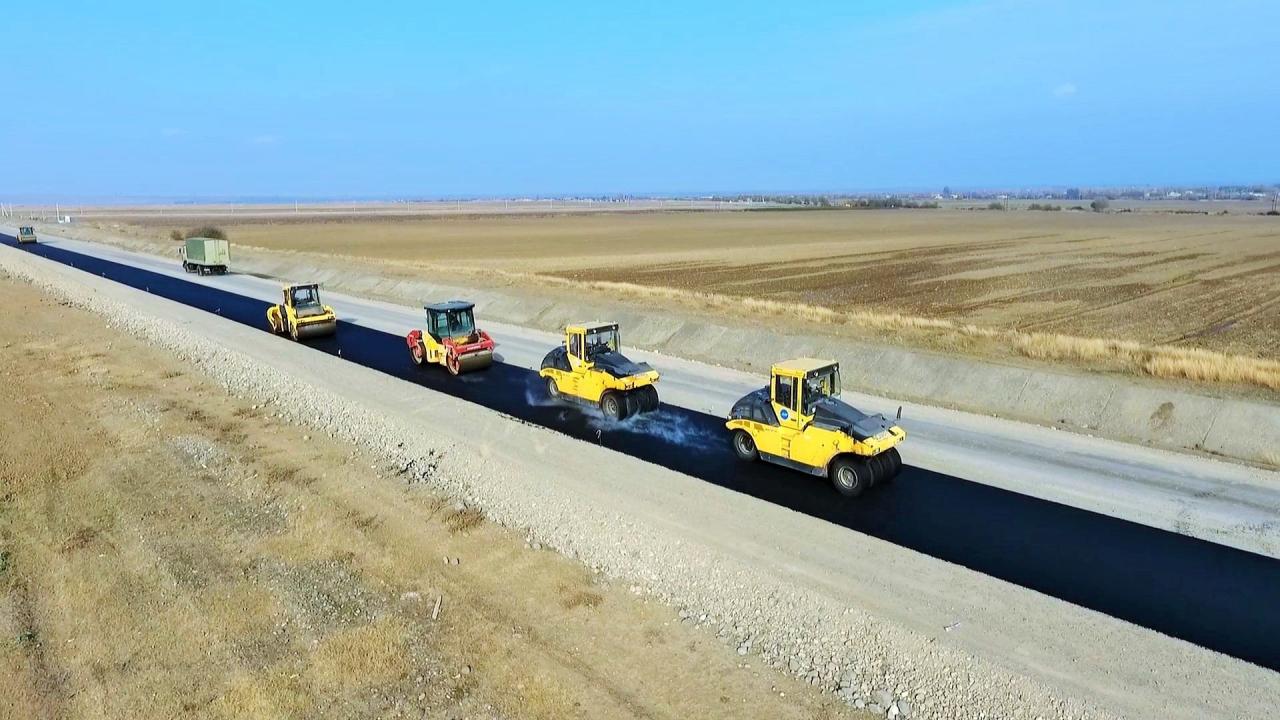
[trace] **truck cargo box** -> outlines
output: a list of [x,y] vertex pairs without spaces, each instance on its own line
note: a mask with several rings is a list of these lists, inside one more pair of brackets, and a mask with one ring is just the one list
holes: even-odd
[[187,238],[181,252],[184,269],[188,272],[198,272],[202,274],[214,273],[221,274],[226,273],[230,262],[229,242],[225,240],[212,238]]

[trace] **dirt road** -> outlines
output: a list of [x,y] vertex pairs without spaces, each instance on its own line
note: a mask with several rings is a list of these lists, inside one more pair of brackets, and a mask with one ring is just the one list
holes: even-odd
[[0,416],[4,429],[0,455],[0,718],[299,717],[619,717],[830,718],[855,716],[833,698],[749,660],[682,622],[674,612],[606,582],[577,563],[525,544],[524,539],[395,475],[356,449],[278,420],[261,407],[233,399],[176,359],[102,326],[98,317],[53,301],[29,286],[0,275]]

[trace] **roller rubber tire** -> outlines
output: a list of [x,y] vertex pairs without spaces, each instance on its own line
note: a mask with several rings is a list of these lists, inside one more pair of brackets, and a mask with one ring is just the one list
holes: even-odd
[[886,468],[885,476],[880,480],[885,483],[890,483],[900,474],[902,467],[902,460],[899,452],[896,448],[892,448],[882,454]]
[[887,482],[890,466],[887,459],[883,453],[867,458],[866,463],[871,472],[871,485],[874,486]]
[[425,354],[420,343],[410,347],[411,357],[415,365],[422,366],[425,362]]
[[615,420],[621,420],[625,418],[625,399],[621,397],[615,392],[608,392],[600,399],[600,408],[605,417]]
[[547,393],[550,399],[559,401],[561,393],[558,388],[555,378],[551,377],[546,377],[546,383]]
[[856,497],[862,494],[871,484],[871,471],[869,466],[864,462],[852,457],[842,457],[833,462],[830,473],[832,484],[839,493],[847,497]]
[[450,352],[446,357],[446,367],[451,375],[456,376],[460,374],[460,362],[457,356]]
[[734,431],[732,440],[735,453],[739,459],[751,462],[758,460],[759,456],[757,448],[751,435],[746,431],[742,429],[738,429]]
[[641,402],[641,412],[653,412],[659,409],[660,401],[656,388],[651,385],[643,387],[638,391]]

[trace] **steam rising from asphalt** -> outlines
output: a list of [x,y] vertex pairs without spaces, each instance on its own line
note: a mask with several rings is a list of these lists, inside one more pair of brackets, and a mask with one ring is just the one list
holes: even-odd
[[698,427],[687,413],[675,413],[662,406],[654,412],[636,414],[622,421],[616,421],[604,416],[599,408],[591,405],[551,399],[541,378],[535,375],[525,385],[525,400],[530,406],[570,408],[584,417],[589,428],[599,433],[622,432],[661,439],[668,443],[689,447],[705,448],[726,443],[726,436],[709,429]]
[[669,443],[689,447],[704,448],[725,443],[725,437],[711,429],[697,427],[688,414],[670,412],[665,407],[653,412],[634,415],[620,422],[606,418],[598,410],[588,409],[588,426],[603,432],[619,431],[659,438]]
[[550,406],[558,406],[563,404],[550,398],[547,391],[543,378],[536,374],[534,374],[527,379],[525,386],[525,400],[531,406],[541,407]]

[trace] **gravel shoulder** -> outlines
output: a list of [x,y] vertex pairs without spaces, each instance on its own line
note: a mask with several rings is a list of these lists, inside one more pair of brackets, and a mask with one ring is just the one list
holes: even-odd
[[[0,250],[0,263],[102,313],[118,328],[177,352],[220,384],[337,439],[354,440],[428,486],[460,498],[507,527],[515,528],[643,594],[667,601],[695,626],[751,660],[787,670],[854,703],[902,702],[917,717],[1267,717],[1280,689],[1276,674],[724,490],[440,396],[280,340],[5,248]],[[607,479],[590,470],[610,467]]]

